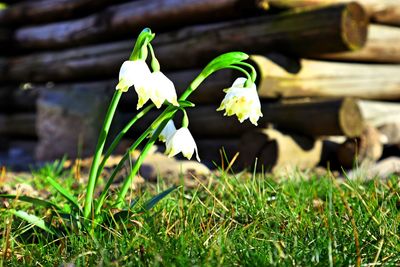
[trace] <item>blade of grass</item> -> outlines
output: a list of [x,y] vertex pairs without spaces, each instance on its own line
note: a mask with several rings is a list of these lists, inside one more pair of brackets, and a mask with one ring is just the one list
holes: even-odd
[[146,210],[149,210],[155,206],[158,202],[164,198],[173,191],[179,187],[176,186],[174,186],[162,192],[150,199],[150,200],[146,202],[144,206]]
[[78,209],[80,210],[80,207],[77,201],[69,192],[53,179],[51,177],[47,176],[46,179],[53,187],[55,189],[63,196],[72,204]]
[[26,221],[31,224],[36,226],[42,229],[51,234],[55,234],[55,233],[47,224],[44,220],[40,218],[35,215],[29,214],[26,212],[21,210],[17,210],[11,209],[9,211],[14,215]]
[[0,194],[0,198],[14,199],[30,203],[36,206],[41,206],[47,208],[54,208],[58,210],[62,210],[59,206],[51,202],[44,200],[27,196],[20,196],[9,194]]

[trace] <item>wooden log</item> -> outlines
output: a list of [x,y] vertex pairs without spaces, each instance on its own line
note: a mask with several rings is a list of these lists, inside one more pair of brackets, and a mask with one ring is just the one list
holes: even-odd
[[260,74],[260,80],[258,85],[259,95],[263,98],[273,98],[282,97],[286,98],[303,97],[323,97],[327,98],[350,97],[354,97],[368,99],[386,99],[391,100],[400,98],[400,69],[397,65],[375,64],[362,64],[330,62],[311,60],[303,60],[299,61],[294,59],[276,60],[284,56],[279,56],[267,58],[253,55],[252,60]]
[[343,61],[363,62],[367,62],[396,63],[400,63],[400,48],[398,44],[400,41],[400,28],[396,27],[373,24],[369,26],[369,31],[367,41],[365,46],[361,49],[357,51],[328,54],[317,55],[316,58],[323,59],[336,60]]
[[400,122],[400,103],[392,102],[375,101],[363,100],[358,100],[358,106],[360,107],[360,111],[364,120],[369,124],[376,127],[380,127],[386,124],[395,123]]
[[362,133],[359,137],[355,138],[349,138],[343,143],[339,145],[337,151],[337,155],[338,161],[341,166],[345,168],[351,168],[363,164],[367,163],[375,162],[381,158],[383,151],[383,144],[381,143],[379,131],[374,127],[367,125]]
[[[190,27],[174,33],[160,34],[155,42],[155,50],[162,67],[170,70],[174,69],[200,67],[219,54],[234,50],[241,50],[245,52],[264,52],[273,47],[283,49],[290,53],[301,55],[315,54],[354,49],[363,45],[366,33],[366,23],[360,6],[353,4],[342,6],[336,6],[325,9],[306,11],[297,13],[266,17],[259,17],[233,22],[203,26]],[[0,80],[28,81],[33,82],[99,79],[98,77],[116,76],[121,63],[128,58],[133,44],[130,40],[116,43],[99,45],[57,52],[41,53],[12,58],[2,62],[3,67],[0,73]],[[354,27],[342,27],[342,23],[354,25]]]
[[35,125],[36,119],[36,115],[33,113],[18,113],[14,114],[0,114],[0,135],[7,136],[12,136],[13,138],[18,137],[29,137],[33,138],[37,137]]
[[240,138],[220,138],[216,139],[212,138],[213,139],[196,139],[196,143],[199,151],[199,155],[203,163],[207,163],[211,167],[226,167],[233,160],[235,160],[235,156],[239,151]]
[[[365,9],[371,18],[371,20],[379,23],[391,25],[400,25],[400,4],[398,0],[361,0],[357,2],[359,2]],[[346,3],[352,2],[354,0],[294,0],[296,1],[288,0],[269,0],[268,2],[271,7],[288,9],[286,8],[312,7],[310,6],[321,6],[333,4]]]
[[[310,100],[294,102],[262,103],[262,108],[263,116],[259,122],[259,126],[262,127],[271,123],[282,129],[311,136],[332,135],[343,135],[351,137],[359,136],[363,129],[363,120],[358,106],[356,101],[352,99],[341,99],[339,100]],[[209,106],[198,106],[187,111],[190,121],[189,129],[195,137],[238,137],[250,129],[256,128],[250,122],[246,121],[241,124],[236,117],[224,117],[222,112],[216,112],[217,106],[207,105]],[[153,112],[141,120],[141,123],[136,126],[134,135],[141,134],[146,128],[157,116],[161,112]],[[134,114],[130,113],[123,113],[121,120],[125,123],[132,118]],[[176,119],[178,128],[181,120],[181,115],[179,112]]]
[[250,13],[258,9],[264,9],[266,0],[222,0],[218,1],[210,0],[157,0],[142,0],[111,6],[98,13],[77,20],[54,23],[46,25],[25,27],[16,30],[15,35],[15,42],[22,48],[39,48],[43,49],[67,47],[97,42],[100,40],[112,40],[129,36],[145,27],[149,27],[157,31],[161,31],[178,27],[183,24],[187,25],[204,22],[208,23],[215,21],[229,19],[236,17],[241,17],[243,14]]
[[302,170],[315,167],[320,161],[322,150],[322,142],[313,138],[302,135],[285,133],[274,129],[258,129],[245,134],[242,138],[241,137],[239,161],[242,166],[250,168],[253,168],[256,162],[258,168],[267,171],[272,171],[274,172],[286,170],[289,168]]
[[311,136],[340,135],[344,135],[350,137],[355,137],[360,135],[363,129],[364,123],[361,113],[356,101],[350,98],[343,99],[323,100],[291,101],[274,104],[262,105],[262,111],[264,115],[261,121],[264,124],[268,122],[275,124],[279,128]]
[[386,144],[395,144],[400,143],[400,103],[392,102],[375,101],[365,100],[358,100],[357,103],[358,106],[365,124],[369,125],[378,129],[381,134],[380,142]]
[[400,26],[400,4],[397,2],[395,5],[389,6],[376,12],[372,15],[372,20],[379,23],[396,26]]
[[0,11],[0,24],[13,25],[13,26],[26,24],[35,24],[47,22],[51,22],[63,20],[86,15],[90,12],[91,13],[95,12],[107,5],[124,1],[122,0],[42,0],[30,1],[28,0],[15,3]]
[[27,84],[25,88],[17,85],[10,85],[8,86],[0,87],[0,111],[5,112],[12,113],[24,111],[25,112],[30,111],[34,111],[36,108],[36,100],[39,94],[39,90],[36,88],[31,88]]
[[[49,85],[45,84],[28,84],[27,89],[20,89],[17,85],[0,87],[0,111],[34,111],[36,108],[36,101],[39,97],[41,91],[49,90],[69,92],[70,91],[97,91],[113,93],[118,80],[108,80],[92,82],[64,83],[57,83]],[[216,104],[222,101],[224,94],[222,90],[230,86],[237,75],[236,71],[232,70],[224,70],[214,74],[210,78],[205,80],[191,96],[190,100],[197,104]],[[178,96],[183,93],[194,78],[199,74],[201,70],[196,69],[194,70],[189,70],[165,73],[174,83]],[[138,99],[137,94],[133,87],[128,92],[124,94],[120,101],[119,110],[124,111],[132,111],[136,110],[136,106]]]

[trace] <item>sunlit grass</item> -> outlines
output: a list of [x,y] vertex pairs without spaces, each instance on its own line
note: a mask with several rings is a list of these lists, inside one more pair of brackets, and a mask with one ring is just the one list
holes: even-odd
[[[3,266],[52,266],[67,263],[73,263],[78,266],[97,265],[101,264],[114,266],[163,265],[190,266],[194,265],[225,266],[239,265],[250,266],[281,265],[311,266],[336,266],[364,264],[393,265],[400,263],[400,248],[399,225],[400,217],[399,178],[394,176],[387,180],[375,180],[364,182],[334,180],[329,175],[319,176],[308,173],[295,173],[279,180],[271,176],[253,175],[246,173],[230,174],[222,173],[202,182],[195,188],[190,189],[182,186],[163,200],[149,212],[133,215],[123,223],[102,225],[93,235],[70,231],[56,241],[42,231],[8,214],[6,209],[22,204],[9,200],[1,209],[1,257]],[[169,187],[166,181],[160,179],[158,185],[147,185],[139,192],[132,192],[132,198],[140,194],[139,205],[151,196]],[[72,173],[49,168],[35,173],[36,177],[52,171],[63,177],[66,185],[78,187]],[[35,208],[31,208],[29,212],[34,213]],[[38,215],[44,212],[35,211]],[[46,186],[41,185],[44,191]]]

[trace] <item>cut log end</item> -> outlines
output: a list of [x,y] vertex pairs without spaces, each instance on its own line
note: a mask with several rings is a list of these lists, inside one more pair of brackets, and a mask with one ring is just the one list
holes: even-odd
[[366,12],[362,7],[362,6],[356,3],[349,3],[343,11],[342,20],[342,30],[343,38],[351,50],[359,50],[365,45],[367,38],[368,25],[369,21],[368,16]]
[[342,101],[339,113],[339,123],[340,127],[345,135],[349,137],[357,137],[362,132],[364,128],[362,114],[360,109],[355,100],[351,98],[347,98]]

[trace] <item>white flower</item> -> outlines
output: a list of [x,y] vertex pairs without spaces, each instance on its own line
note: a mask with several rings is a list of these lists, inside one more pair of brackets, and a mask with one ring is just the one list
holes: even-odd
[[164,128],[161,132],[159,136],[159,140],[163,142],[165,142],[172,137],[172,135],[176,132],[176,128],[174,124],[173,120],[169,120],[165,127]]
[[147,77],[152,73],[144,60],[137,60],[133,61],[129,60],[124,62],[121,66],[119,74],[119,82],[115,89],[120,90],[124,92],[128,91],[129,87],[135,86],[135,89],[140,88],[145,85],[145,77]]
[[187,159],[191,159],[191,156],[192,158],[194,151],[196,154],[196,158],[200,163],[200,159],[198,153],[197,147],[195,141],[192,136],[188,128],[184,127],[183,127],[178,130],[168,139],[167,138],[166,147],[166,153],[168,157],[172,157],[176,155],[181,152]]
[[217,111],[225,110],[224,116],[230,116],[236,114],[238,118],[241,123],[245,120],[249,118],[252,123],[256,125],[259,118],[263,116],[261,112],[261,106],[256,87],[254,83],[250,86],[252,87],[245,88],[244,85],[247,79],[245,78],[237,78],[229,89],[225,89],[226,95]]
[[180,106],[177,101],[177,96],[176,92],[175,87],[172,81],[161,72],[159,71],[155,71],[145,78],[147,79],[146,86],[140,87],[136,89],[139,97],[139,101],[137,107],[137,109],[141,108],[149,99],[155,104],[157,108],[160,108],[162,104],[166,101],[176,106]]

